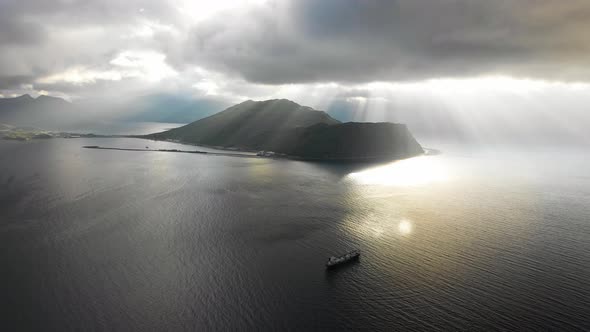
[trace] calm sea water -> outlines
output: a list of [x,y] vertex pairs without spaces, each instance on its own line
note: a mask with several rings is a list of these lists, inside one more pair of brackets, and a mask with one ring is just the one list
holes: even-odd
[[61,131],[83,133],[91,133],[109,135],[142,135],[160,132],[168,130],[182,126],[184,124],[172,123],[146,122],[125,122],[115,121],[113,122],[107,121],[95,122],[84,126],[76,125],[75,128],[60,128]]
[[[371,168],[289,161],[166,153],[87,150],[82,145],[165,148],[179,147],[175,144],[129,139],[58,139],[28,142],[0,141],[0,330],[82,330],[86,331],[363,329],[370,330],[590,330],[590,158],[587,152],[575,150],[543,150],[470,149],[454,146],[434,146],[444,150],[441,155],[419,157]],[[361,261],[334,271],[324,270],[326,257],[359,247],[362,251]]]

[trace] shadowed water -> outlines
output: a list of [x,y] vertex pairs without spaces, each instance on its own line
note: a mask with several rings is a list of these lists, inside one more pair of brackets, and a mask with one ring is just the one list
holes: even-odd
[[[588,312],[590,301],[590,158],[583,151],[540,150],[536,151],[476,150],[446,145],[440,155],[420,157],[372,168],[291,161],[148,152],[131,152],[81,149],[84,144],[133,148],[180,148],[176,144],[130,139],[59,139],[29,142],[0,142],[0,293],[2,297],[0,329],[71,330],[283,330],[287,329],[450,330],[590,330]],[[333,271],[323,269],[327,257],[353,248],[362,249],[361,261]]]

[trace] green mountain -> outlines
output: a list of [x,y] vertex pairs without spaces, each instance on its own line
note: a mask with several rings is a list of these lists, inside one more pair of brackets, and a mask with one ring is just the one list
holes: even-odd
[[285,99],[254,102],[250,100],[231,107],[219,113],[178,128],[145,136],[147,138],[162,140],[176,140],[187,143],[245,150],[264,150],[277,152],[301,159],[318,160],[364,160],[405,158],[423,153],[421,146],[413,137],[405,125],[389,123],[341,123],[327,114]]
[[286,132],[299,127],[307,127],[318,123],[337,124],[338,121],[330,117],[325,113],[301,106],[289,100],[282,99],[257,102],[250,100],[230,107],[223,111],[206,118],[196,121],[184,126],[151,136],[158,139],[175,139],[191,143],[213,146],[232,147],[248,150],[268,149],[273,141],[277,139]]
[[390,123],[367,123],[350,122],[333,125],[317,124],[295,133],[293,140],[280,148],[288,154],[305,159],[350,160],[393,159],[405,158],[424,153],[422,148],[404,124]]

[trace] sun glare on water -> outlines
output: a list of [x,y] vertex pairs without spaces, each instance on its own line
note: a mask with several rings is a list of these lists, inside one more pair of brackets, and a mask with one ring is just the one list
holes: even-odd
[[445,181],[449,178],[448,170],[443,163],[436,158],[424,156],[398,161],[385,165],[367,169],[362,171],[348,174],[348,178],[361,184],[395,186],[416,186]]
[[398,232],[402,235],[407,235],[411,234],[413,230],[413,226],[411,222],[407,220],[402,220],[398,225]]

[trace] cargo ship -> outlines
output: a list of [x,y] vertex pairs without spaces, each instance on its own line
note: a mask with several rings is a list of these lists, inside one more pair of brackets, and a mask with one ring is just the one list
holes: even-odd
[[339,256],[330,256],[326,264],[326,268],[331,268],[350,262],[354,261],[358,259],[360,255],[360,250],[356,249],[358,250],[353,250],[343,255]]

